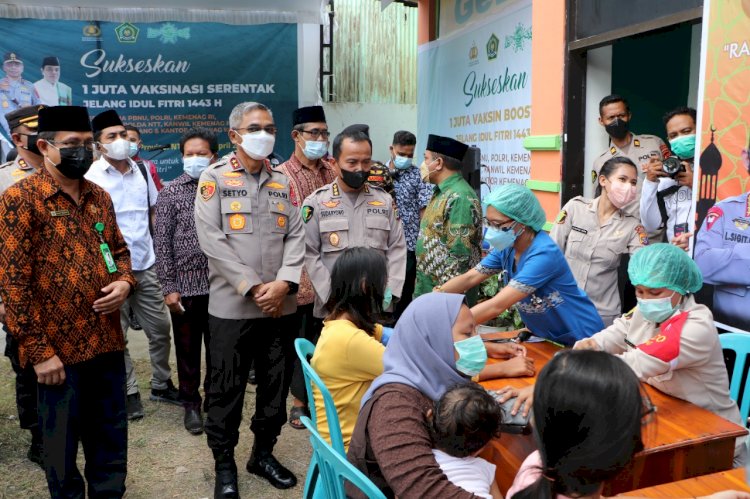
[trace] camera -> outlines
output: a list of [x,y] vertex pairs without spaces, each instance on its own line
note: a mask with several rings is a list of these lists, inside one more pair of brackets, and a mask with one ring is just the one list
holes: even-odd
[[664,159],[662,165],[662,170],[669,175],[673,180],[679,173],[687,171],[686,170],[685,166],[682,164],[680,159],[674,156],[671,156]]

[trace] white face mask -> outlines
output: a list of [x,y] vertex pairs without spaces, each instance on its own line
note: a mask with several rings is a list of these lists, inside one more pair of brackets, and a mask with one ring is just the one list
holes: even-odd
[[117,160],[123,160],[129,158],[130,148],[130,142],[122,138],[117,138],[114,142],[106,144],[102,144],[106,152],[106,156],[112,159]]
[[264,130],[260,130],[252,133],[241,134],[242,140],[241,147],[249,157],[255,160],[262,160],[272,153],[275,142],[275,136],[268,133]]
[[183,157],[183,168],[186,173],[190,176],[195,179],[199,178],[201,174],[210,164],[211,159],[206,157],[198,156],[193,156],[189,157]]

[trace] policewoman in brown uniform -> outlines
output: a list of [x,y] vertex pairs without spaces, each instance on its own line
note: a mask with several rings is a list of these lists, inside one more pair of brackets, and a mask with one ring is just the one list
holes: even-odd
[[238,498],[237,473],[234,457],[250,365],[254,363],[257,381],[256,410],[250,426],[255,436],[252,453],[246,467],[248,471],[265,478],[276,488],[290,488],[296,484],[296,476],[276,460],[271,453],[286,418],[286,401],[295,357],[293,343],[298,330],[296,318],[296,294],[304,259],[304,233],[298,211],[292,206],[287,176],[273,170],[266,158],[274,147],[276,129],[271,112],[266,106],[252,101],[236,105],[231,114],[229,136],[236,150],[208,168],[200,177],[195,205],[196,227],[200,245],[208,260],[210,288],[209,301],[209,354],[210,364],[205,431],[216,462],[215,497]]
[[632,254],[648,242],[648,237],[639,220],[625,209],[636,199],[637,167],[627,157],[613,157],[602,166],[596,198],[591,200],[578,196],[570,200],[563,208],[550,234],[562,251],[580,288],[584,290],[594,304],[606,327],[622,314],[618,285],[618,269],[622,255]]
[[360,129],[353,126],[345,130],[334,139],[333,155],[339,174],[333,182],[317,190],[304,201],[301,212],[306,234],[306,249],[305,264],[315,291],[314,317],[323,318],[327,315],[326,303],[330,294],[330,272],[337,258],[345,249],[358,246],[376,249],[384,254],[388,263],[388,287],[386,291],[385,308],[390,304],[389,290],[393,300],[401,295],[405,278],[406,266],[406,243],[401,221],[397,218],[392,197],[380,188],[366,183],[370,171],[372,148],[369,136]]

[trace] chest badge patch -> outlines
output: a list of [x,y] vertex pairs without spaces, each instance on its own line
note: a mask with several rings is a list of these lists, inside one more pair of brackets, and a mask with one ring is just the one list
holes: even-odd
[[266,187],[272,189],[284,189],[284,186],[281,184],[277,182],[271,182],[267,184],[266,183]]
[[736,228],[743,231],[747,229],[750,225],[750,220],[749,220],[742,218],[735,218],[733,221]]
[[379,201],[372,201],[368,202],[368,205],[375,206],[383,206],[384,204],[383,202]]
[[329,200],[329,201],[320,203],[325,207],[330,208],[336,208],[340,203],[340,201]]
[[212,198],[216,191],[216,182],[212,181],[202,181],[199,186],[199,192],[201,197],[203,201],[207,201]]
[[278,203],[277,203],[276,207],[279,211],[284,212],[286,208],[285,209],[285,205],[281,202],[280,202]]
[[234,214],[229,217],[229,225],[232,230],[241,230],[245,228],[246,222],[246,216],[239,214]]
[[230,203],[230,209],[235,212],[240,210],[242,207],[241,203],[237,201],[235,201]]
[[286,223],[287,221],[285,216],[278,216],[276,222],[277,227],[281,228],[285,228],[286,227]]
[[242,177],[242,173],[234,171],[230,171],[232,172],[226,172],[222,174],[222,177],[229,178],[238,178]]
[[338,234],[339,233],[334,232],[329,235],[329,242],[332,246],[337,247],[339,246],[340,242],[340,238]]
[[224,184],[229,187],[241,187],[245,185],[243,180],[239,179],[229,179],[224,181]]

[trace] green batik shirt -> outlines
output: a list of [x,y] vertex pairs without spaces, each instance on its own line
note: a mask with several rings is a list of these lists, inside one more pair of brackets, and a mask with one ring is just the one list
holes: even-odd
[[[473,188],[457,173],[445,180],[437,186],[432,198],[426,208],[421,221],[419,237],[416,244],[417,273],[414,297],[431,292],[435,286],[443,284],[452,278],[467,272],[480,262],[482,233],[480,202]],[[470,303],[474,303],[476,296],[476,288],[467,293]]]

